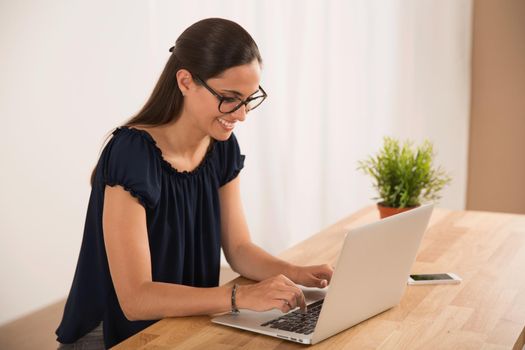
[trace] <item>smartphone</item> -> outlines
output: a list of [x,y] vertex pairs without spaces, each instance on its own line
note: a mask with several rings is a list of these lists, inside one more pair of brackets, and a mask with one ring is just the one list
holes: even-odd
[[453,273],[440,273],[438,274],[417,274],[409,275],[408,284],[412,285],[431,284],[457,284],[461,282],[461,278],[457,275]]

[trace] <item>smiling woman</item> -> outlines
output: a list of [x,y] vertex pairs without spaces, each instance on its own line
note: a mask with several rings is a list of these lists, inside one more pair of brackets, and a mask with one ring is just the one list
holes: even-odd
[[[73,282],[61,322],[56,332],[61,348],[86,348],[95,349],[113,346],[162,318],[209,314],[241,309],[263,311],[275,308],[285,312],[297,307],[306,308],[303,294],[296,284],[324,287],[331,281],[332,269],[329,265],[299,266],[277,259],[252,243],[240,199],[239,174],[244,165],[244,158],[233,132],[236,123],[246,119],[246,114],[262,104],[267,95],[260,82],[262,60],[254,40],[241,26],[229,20],[211,18],[197,22],[184,31],[171,49],[172,53],[150,97],[138,114],[112,132],[112,137],[105,147],[91,177],[91,193],[80,254]],[[261,282],[251,285],[218,287],[221,247],[233,270],[250,279]]]

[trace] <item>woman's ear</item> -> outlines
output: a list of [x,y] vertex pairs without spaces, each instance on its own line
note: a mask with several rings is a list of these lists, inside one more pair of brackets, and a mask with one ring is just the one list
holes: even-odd
[[177,71],[176,76],[178,86],[181,91],[183,96],[184,96],[192,89],[193,83],[193,79],[191,74],[188,70],[184,69],[181,69]]

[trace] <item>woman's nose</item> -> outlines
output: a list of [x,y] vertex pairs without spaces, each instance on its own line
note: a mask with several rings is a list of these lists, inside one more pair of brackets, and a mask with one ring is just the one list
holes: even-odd
[[241,107],[236,110],[236,111],[232,113],[238,120],[243,121],[245,120],[247,114],[246,105],[242,105]]

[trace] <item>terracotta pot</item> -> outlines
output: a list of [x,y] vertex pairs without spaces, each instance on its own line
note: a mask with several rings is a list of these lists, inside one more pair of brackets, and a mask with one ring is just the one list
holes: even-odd
[[377,205],[380,215],[381,219],[394,215],[410,210],[417,207],[417,206],[412,207],[398,208],[391,207],[385,206],[384,207],[382,203],[378,203]]

